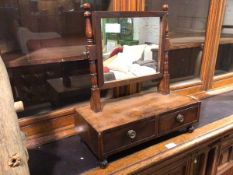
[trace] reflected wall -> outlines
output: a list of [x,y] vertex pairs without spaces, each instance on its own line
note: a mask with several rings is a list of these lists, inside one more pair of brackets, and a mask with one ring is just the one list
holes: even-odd
[[210,1],[196,0],[195,1],[191,0],[146,0],[146,10],[150,11],[153,10],[161,10],[162,4],[168,4],[169,6],[168,22],[169,26],[169,37],[171,45],[169,53],[169,69],[172,82],[179,82],[196,79],[200,79],[200,74],[202,58],[202,46],[205,40],[206,27],[208,15]]

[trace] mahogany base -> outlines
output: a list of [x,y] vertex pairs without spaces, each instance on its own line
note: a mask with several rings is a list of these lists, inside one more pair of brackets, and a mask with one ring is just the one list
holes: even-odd
[[164,95],[157,93],[150,93],[135,96],[133,97],[128,97],[108,102],[104,105],[102,112],[95,113],[90,108],[90,106],[83,106],[76,109],[77,114],[76,121],[76,128],[84,142],[85,142],[100,161],[100,167],[105,168],[107,164],[106,159],[111,155],[151,140],[168,134],[175,131],[188,128],[189,133],[194,130],[193,125],[199,121],[200,106],[200,102],[190,97],[172,94]]

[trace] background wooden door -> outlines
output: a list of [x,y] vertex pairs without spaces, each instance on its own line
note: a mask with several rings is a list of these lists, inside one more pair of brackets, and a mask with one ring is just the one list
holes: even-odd
[[113,10],[116,11],[144,11],[145,7],[145,0],[113,0]]

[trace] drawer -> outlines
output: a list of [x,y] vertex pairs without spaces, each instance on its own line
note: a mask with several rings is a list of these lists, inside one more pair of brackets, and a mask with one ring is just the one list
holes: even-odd
[[162,135],[177,129],[183,126],[190,124],[199,120],[199,105],[195,105],[195,106],[190,107],[183,109],[182,109],[165,114],[161,115],[159,118],[159,135]]
[[103,135],[103,141],[104,149],[104,153],[110,153],[115,150],[120,149],[124,147],[129,147],[133,145],[140,143],[138,142],[143,142],[143,140],[148,140],[149,138],[154,136],[158,134],[155,132],[155,128],[156,124],[155,123],[155,119],[150,119],[148,120],[144,120],[140,121],[124,126],[120,128],[117,128],[113,130],[105,132]]

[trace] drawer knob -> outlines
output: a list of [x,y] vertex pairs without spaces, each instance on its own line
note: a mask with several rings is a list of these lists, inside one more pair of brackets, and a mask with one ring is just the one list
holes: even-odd
[[184,115],[180,114],[178,114],[176,118],[176,121],[180,123],[184,123]]
[[128,137],[131,139],[135,139],[136,137],[136,132],[133,130],[129,130],[127,133]]

